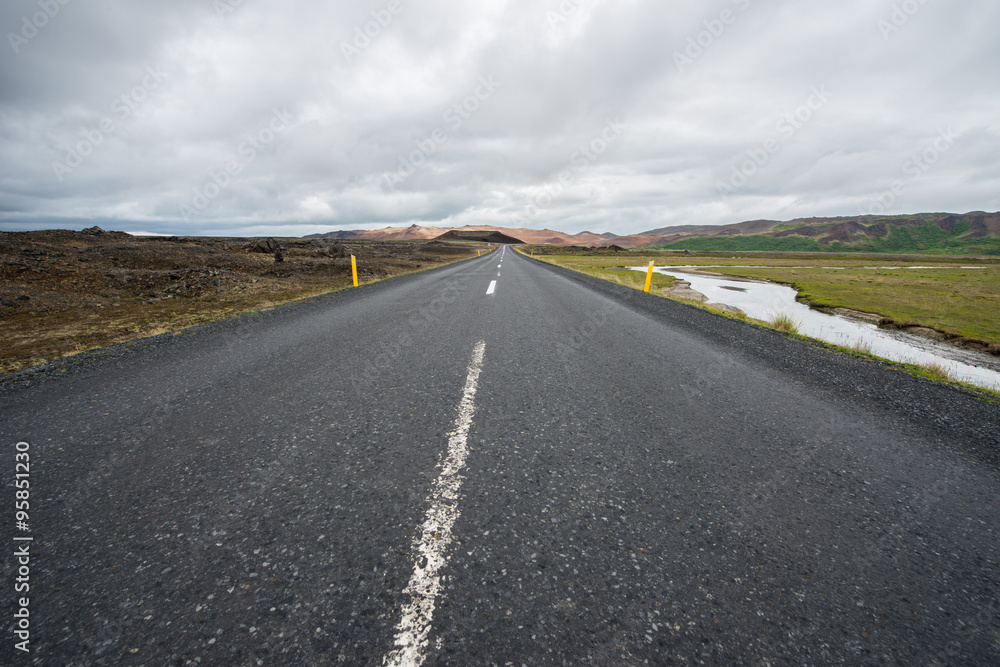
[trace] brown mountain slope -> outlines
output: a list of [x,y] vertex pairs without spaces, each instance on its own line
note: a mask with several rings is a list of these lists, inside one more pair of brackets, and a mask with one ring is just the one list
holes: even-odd
[[968,231],[961,235],[966,238],[1000,237],[1000,214],[975,211],[967,214],[934,213],[887,216],[820,217],[794,219],[789,221],[755,220],[725,225],[685,225],[666,227],[635,234],[621,236],[588,232],[569,234],[548,229],[509,228],[486,225],[468,225],[458,228],[424,227],[417,225],[369,230],[339,231],[313,235],[306,238],[333,238],[371,240],[429,240],[451,231],[495,231],[531,244],[594,246],[618,246],[628,248],[665,245],[691,238],[731,237],[747,235],[763,235],[777,238],[798,236],[814,238],[822,245],[838,242],[848,244],[871,239],[885,239],[889,234],[889,228],[923,227],[931,223],[952,234],[957,223],[969,223]]
[[509,244],[514,245],[523,244],[523,241],[495,230],[484,230],[480,231],[466,230],[451,230],[434,239],[438,241],[463,241],[484,242],[494,244]]
[[426,227],[412,225],[408,227],[391,227],[375,230],[345,230],[307,236],[306,238],[330,238],[376,240],[404,240],[433,239],[451,231],[462,232],[495,231],[531,244],[578,245],[602,245],[611,243],[618,238],[613,235],[602,235],[586,232],[573,235],[547,229],[535,229],[509,228],[485,225],[468,225],[457,228]]

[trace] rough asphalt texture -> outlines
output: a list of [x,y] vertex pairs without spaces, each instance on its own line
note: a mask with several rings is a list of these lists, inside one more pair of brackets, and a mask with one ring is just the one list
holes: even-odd
[[[93,354],[9,379],[0,390],[3,569],[1,664],[86,665],[146,664],[378,665],[390,650],[414,562],[412,550],[477,341],[486,341],[454,547],[434,619],[426,665],[899,664],[997,664],[1000,660],[1000,408],[971,395],[683,305],[525,259],[508,250],[479,259]],[[14,444],[31,444],[31,655],[14,651]]]

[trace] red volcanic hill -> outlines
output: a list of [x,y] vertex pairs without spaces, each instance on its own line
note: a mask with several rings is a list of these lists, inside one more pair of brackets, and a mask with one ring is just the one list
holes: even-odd
[[619,237],[612,234],[595,234],[588,231],[573,235],[546,229],[521,229],[482,225],[468,225],[458,228],[425,227],[414,224],[408,227],[390,227],[374,230],[345,230],[307,236],[306,238],[330,238],[376,240],[431,240],[453,231],[464,235],[465,232],[497,232],[529,244],[580,245],[602,245],[609,244]]
[[500,244],[508,244],[515,245],[524,243],[523,241],[495,230],[487,231],[455,230],[451,230],[435,238],[436,241],[473,241]]

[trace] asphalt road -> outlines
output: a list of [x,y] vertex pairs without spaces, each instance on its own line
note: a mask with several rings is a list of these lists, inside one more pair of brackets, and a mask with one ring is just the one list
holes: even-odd
[[[504,249],[486,257],[75,359],[5,381],[0,390],[3,569],[1,664],[88,665],[329,665],[997,664],[1000,660],[1000,408],[971,395],[669,301],[551,267]],[[30,654],[16,650],[18,557],[28,544]],[[15,467],[18,441],[30,458],[30,511],[25,531],[15,525]]]

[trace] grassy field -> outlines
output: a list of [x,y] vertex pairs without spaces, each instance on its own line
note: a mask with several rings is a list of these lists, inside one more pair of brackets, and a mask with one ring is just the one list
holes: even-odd
[[[645,286],[646,274],[629,269],[619,268],[597,268],[586,271],[590,275],[629,287],[642,290]],[[651,291],[664,289],[672,286],[675,281],[674,277],[653,273],[651,285]]]
[[[802,298],[819,307],[841,307],[878,314],[897,323],[915,323],[957,336],[1000,345],[1000,260],[962,257],[909,257],[897,255],[859,256],[818,255],[809,253],[741,253],[711,254],[640,250],[618,253],[560,253],[558,248],[529,248],[540,258],[558,265],[596,275],[615,267],[642,266],[653,260],[659,266],[708,266],[709,271],[740,277],[765,279],[788,284],[799,289]],[[930,269],[903,268],[915,265],[941,267]]]
[[991,268],[885,269],[846,268],[839,270],[810,268],[722,269],[728,275],[766,279],[791,285],[799,290],[801,298],[815,306],[842,307],[879,314],[898,323],[917,323],[956,335],[1000,344],[1000,265]]

